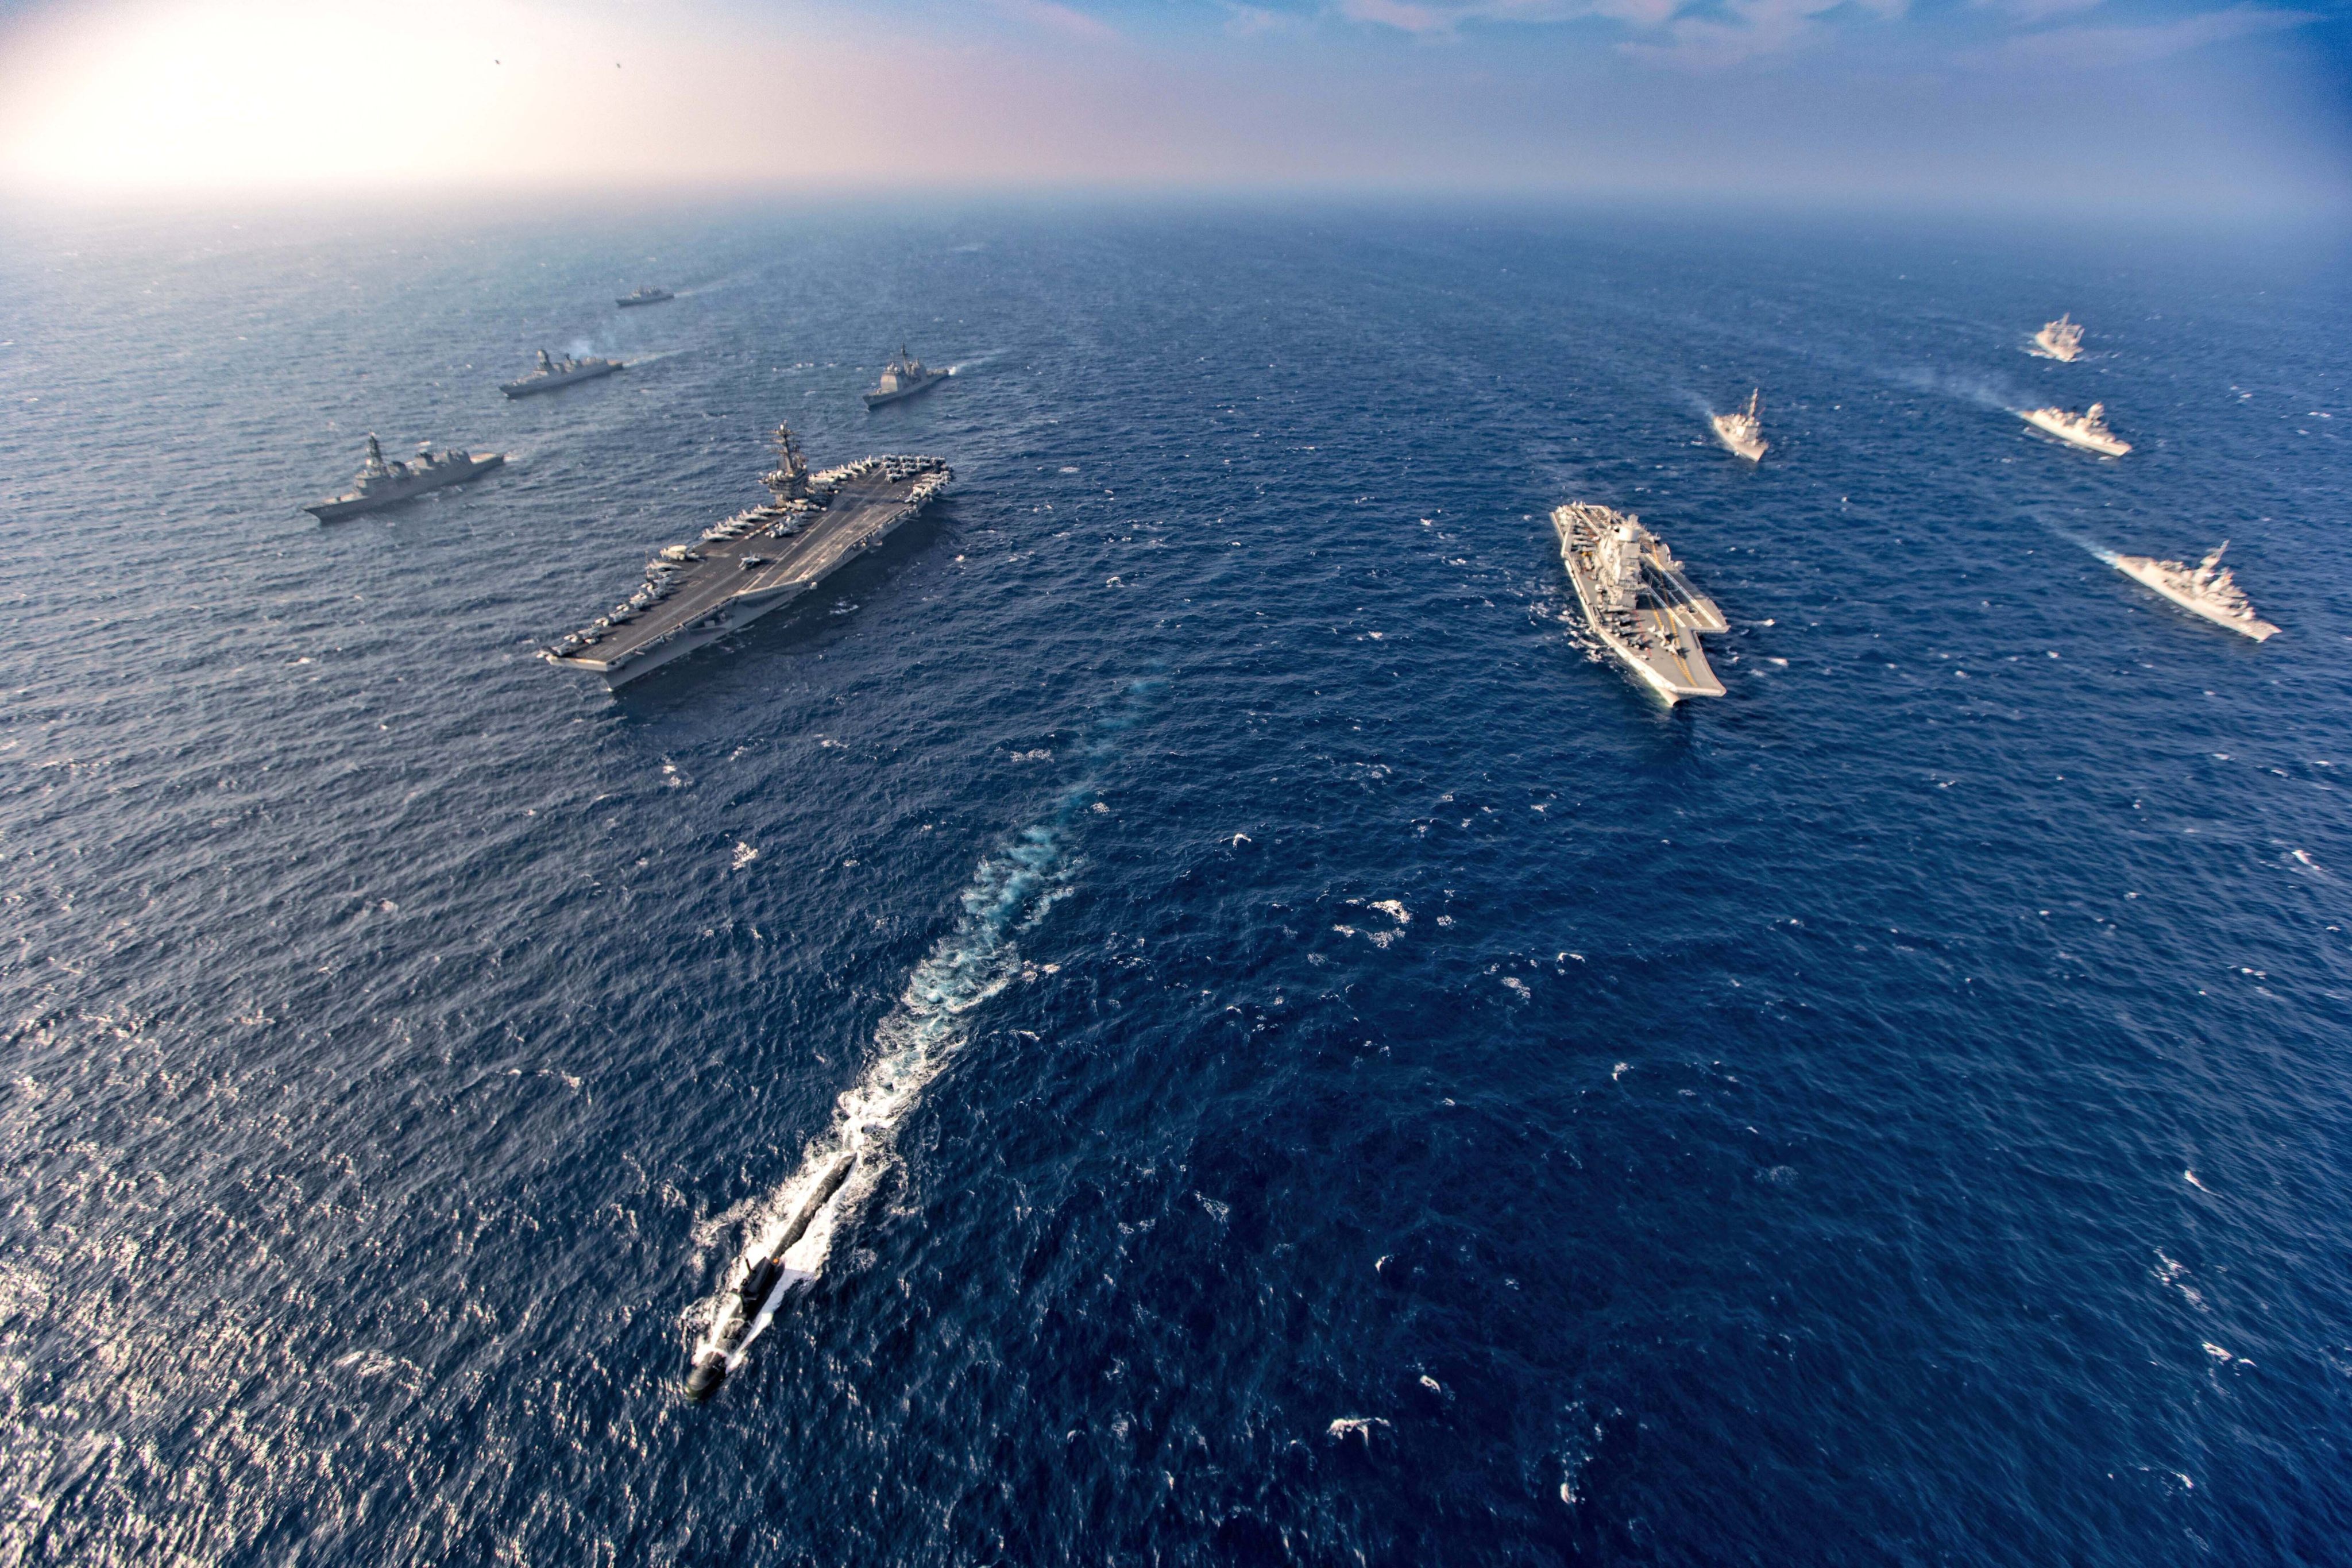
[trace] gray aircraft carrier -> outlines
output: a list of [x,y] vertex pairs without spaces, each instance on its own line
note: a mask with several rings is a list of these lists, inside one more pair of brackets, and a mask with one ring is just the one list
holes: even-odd
[[597,672],[616,688],[798,598],[860,552],[875,547],[950,484],[953,473],[940,458],[918,456],[877,457],[812,475],[787,425],[777,427],[780,466],[761,478],[773,498],[709,529],[694,543],[669,546],[646,564],[646,581],[634,595],[589,626],[542,650],[552,663]]

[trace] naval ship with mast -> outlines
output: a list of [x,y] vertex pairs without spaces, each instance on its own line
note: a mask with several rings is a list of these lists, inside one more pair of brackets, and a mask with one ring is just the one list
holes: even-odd
[[950,376],[950,371],[928,369],[921,362],[913,358],[903,343],[901,350],[886,366],[876,388],[863,395],[868,410],[918,395]]
[[507,458],[501,453],[469,453],[457,448],[433,453],[428,443],[421,443],[417,458],[405,462],[385,460],[376,435],[368,435],[365,458],[349,492],[303,508],[323,523],[398,504],[422,494],[467,481],[502,466]]
[[615,298],[617,307],[625,308],[644,306],[671,300],[676,297],[671,291],[647,284],[639,288],[627,295]]
[[1715,433],[1726,447],[1737,455],[1752,462],[1759,462],[1769,445],[1762,438],[1760,421],[1760,389],[1755,389],[1747,406],[1727,414],[1714,416],[1710,419]]
[[2069,315],[2063,313],[2059,319],[2046,323],[2033,337],[2028,352],[2039,356],[2069,363],[2080,356],[2083,330],[2082,325],[2072,322]]
[[622,361],[600,358],[577,359],[568,356],[553,360],[543,348],[538,352],[535,369],[520,379],[501,384],[500,390],[510,399],[552,391],[563,386],[615,374],[626,367]]
[[2095,403],[2081,416],[2055,406],[2021,411],[2021,418],[2071,445],[2110,457],[2120,457],[2133,450],[2129,444],[2120,439],[2105,426],[2104,403]]
[[667,547],[647,563],[643,585],[606,614],[541,651],[551,663],[596,672],[614,689],[800,597],[849,561],[877,545],[948,488],[954,475],[943,459],[924,456],[877,456],[812,475],[790,426],[779,425],[774,435],[780,463],[761,479],[772,498],[706,530],[698,542]]
[[1723,697],[1727,690],[1706,660],[1698,636],[1727,632],[1727,622],[1713,600],[1695,589],[1667,546],[1633,516],[1595,504],[1567,503],[1552,511],[1563,561],[1586,623],[1612,654],[1671,705],[1686,697]]
[[2226,541],[2192,569],[2177,561],[2102,552],[2104,558],[2121,572],[2191,613],[2261,643],[2280,631],[2279,627],[2260,618],[2244,592],[2235,584],[2231,571],[2220,563],[2230,542]]

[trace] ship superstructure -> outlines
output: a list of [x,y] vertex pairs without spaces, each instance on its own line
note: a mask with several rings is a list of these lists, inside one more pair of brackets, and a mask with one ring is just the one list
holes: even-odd
[[2117,554],[2106,557],[2116,568],[2197,616],[2260,642],[2278,633],[2279,627],[2260,618],[2243,591],[2235,584],[2231,571],[2220,563],[2229,542],[2225,541],[2193,569],[2178,561]]
[[2132,447],[2116,437],[2105,425],[2104,404],[2095,403],[2081,416],[2055,406],[2021,411],[2020,416],[2031,424],[2070,444],[2109,457],[2119,457],[2132,451]]
[[1721,634],[1729,628],[1717,604],[1693,587],[1668,547],[1633,516],[1595,504],[1568,503],[1552,511],[1564,563],[1587,624],[1617,658],[1671,704],[1685,697],[1722,697],[1727,690],[1713,672],[1698,640],[1700,634]]
[[698,542],[667,547],[647,563],[644,584],[607,614],[543,650],[551,662],[597,672],[615,688],[799,597],[858,553],[877,545],[946,489],[953,474],[943,459],[921,456],[879,456],[812,475],[790,426],[780,425],[775,435],[780,464],[761,479],[772,498],[705,531]]
[[2072,322],[2068,315],[2062,314],[2061,318],[2047,323],[2034,335],[2028,352],[2062,362],[2070,362],[2081,355],[2082,325]]
[[538,352],[536,368],[527,375],[516,381],[501,384],[500,390],[510,399],[548,392],[579,382],[613,374],[625,368],[623,361],[600,358],[575,359],[572,357],[553,358],[543,348]]
[[418,456],[409,461],[387,461],[373,433],[367,437],[365,458],[349,492],[302,509],[325,522],[386,507],[475,478],[504,464],[504,453],[470,453],[457,449],[431,452],[428,443],[420,445]]
[[676,297],[672,292],[654,286],[646,285],[639,288],[628,295],[617,297],[615,302],[618,307],[626,308],[648,305],[672,300]]
[[948,377],[952,373],[945,370],[931,370],[912,356],[902,343],[902,349],[886,366],[875,389],[863,395],[866,406],[870,409],[918,395]]
[[1760,413],[1760,389],[1755,389],[1748,405],[1728,414],[1712,416],[1711,422],[1715,433],[1727,449],[1752,462],[1759,462],[1769,446],[1761,436]]

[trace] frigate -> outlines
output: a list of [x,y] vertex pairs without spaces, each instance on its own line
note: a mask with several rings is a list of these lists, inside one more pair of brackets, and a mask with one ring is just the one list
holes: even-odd
[[2082,326],[2072,322],[2068,315],[2062,314],[2061,318],[2047,323],[2034,335],[2028,352],[2044,357],[2064,362],[2072,362],[2081,354]]
[[903,344],[901,350],[886,366],[875,389],[863,395],[866,405],[870,409],[917,395],[948,377],[952,373],[945,370],[929,370],[919,361],[913,358]]
[[676,296],[670,291],[649,285],[641,287],[626,296],[616,297],[616,305],[623,308],[648,305],[673,300]]
[[1685,697],[1722,697],[1726,689],[1713,672],[1698,640],[1699,635],[1727,632],[1727,623],[1715,602],[1694,588],[1667,546],[1632,515],[1595,504],[1568,503],[1552,511],[1563,561],[1587,624],[1618,659],[1672,704]]
[[1711,417],[1711,423],[1717,437],[1730,451],[1752,462],[1759,461],[1769,445],[1761,437],[1760,416],[1760,389],[1752,390],[1750,401],[1744,408]]
[[873,457],[813,475],[788,425],[774,432],[780,464],[761,479],[772,498],[704,531],[698,541],[667,547],[647,563],[643,585],[605,615],[541,651],[552,663],[593,671],[616,688],[796,599],[861,552],[876,546],[952,483],[952,472],[943,459],[922,456]]
[[2119,457],[2132,450],[2131,446],[2114,435],[2104,421],[2105,404],[2095,403],[2081,416],[2055,406],[2021,411],[2020,416],[2031,424],[2070,444],[2110,457]]
[[417,457],[406,462],[386,462],[375,435],[367,437],[366,457],[350,492],[303,508],[324,523],[386,507],[475,478],[504,464],[504,453],[469,453],[456,449],[432,453],[428,443],[421,444]]
[[523,378],[502,384],[500,390],[510,399],[552,391],[572,384],[616,374],[625,368],[624,361],[598,358],[576,359],[568,356],[553,360],[544,349],[538,351],[536,368]]
[[2243,591],[2236,585],[2231,570],[2220,564],[2228,543],[2227,540],[2192,570],[2181,562],[2112,553],[2105,557],[2116,568],[2182,607],[2208,620],[2260,642],[2278,633],[2279,627],[2260,618]]

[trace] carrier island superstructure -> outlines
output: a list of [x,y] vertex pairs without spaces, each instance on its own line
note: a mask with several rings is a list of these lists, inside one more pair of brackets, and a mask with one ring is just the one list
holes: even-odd
[[613,687],[623,685],[799,597],[862,552],[875,547],[950,484],[953,473],[941,458],[919,456],[874,457],[813,475],[788,425],[774,433],[780,464],[761,479],[772,498],[710,528],[696,542],[669,546],[646,564],[646,580],[632,595],[587,626],[542,650],[552,663],[597,672]]
[[1594,504],[1569,503],[1551,513],[1567,571],[1587,623],[1612,655],[1671,705],[1685,697],[1722,697],[1727,690],[1713,671],[1699,643],[1699,635],[1727,632],[1727,623],[1714,601],[1695,590],[1667,546],[1632,515]]

